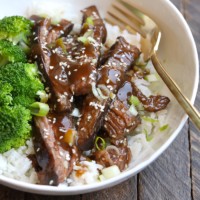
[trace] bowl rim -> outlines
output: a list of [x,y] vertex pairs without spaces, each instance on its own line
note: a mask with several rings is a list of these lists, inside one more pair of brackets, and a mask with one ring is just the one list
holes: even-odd
[[[146,167],[159,157],[170,145],[176,138],[183,127],[188,117],[186,114],[182,117],[181,122],[177,128],[170,136],[166,142],[150,157],[133,168],[125,171],[116,177],[106,180],[105,181],[87,185],[75,186],[65,188],[40,185],[33,184],[20,181],[0,175],[0,183],[11,188],[20,190],[21,191],[39,194],[48,195],[67,195],[82,194],[90,192],[99,190],[113,186],[122,182],[130,178],[135,175]],[[190,99],[193,104],[197,95],[199,80],[199,62],[197,50],[195,42],[191,31],[186,21],[180,12],[170,0],[164,0],[163,3],[171,9],[176,15],[180,20],[191,43],[193,53],[194,57],[195,69],[195,81],[192,95]]]

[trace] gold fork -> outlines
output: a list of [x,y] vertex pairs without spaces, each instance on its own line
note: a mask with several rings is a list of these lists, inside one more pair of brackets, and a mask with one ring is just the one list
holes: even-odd
[[170,76],[160,62],[157,56],[157,52],[159,47],[159,45],[161,38],[161,33],[158,27],[155,22],[146,15],[137,9],[137,5],[135,4],[133,0],[120,0],[118,1],[114,1],[109,9],[106,17],[106,21],[107,21],[114,25],[118,25],[122,29],[127,29],[129,32],[138,33],[142,36],[142,42],[144,43],[145,49],[141,49],[144,55],[145,60],[151,59],[152,62],[157,72],[165,83],[176,99],[188,115],[193,122],[200,131],[200,114],[183,93],[175,82]]

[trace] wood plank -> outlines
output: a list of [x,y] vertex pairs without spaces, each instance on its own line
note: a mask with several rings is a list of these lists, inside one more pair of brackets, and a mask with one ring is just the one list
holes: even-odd
[[55,196],[41,195],[33,194],[25,193],[25,197],[24,200],[56,200],[54,199],[59,200],[79,200],[83,199],[81,197],[81,195],[69,196]]
[[82,200],[137,200],[137,176],[134,177],[114,187],[97,192],[89,193],[91,194],[86,194],[82,196]]
[[[192,188],[192,192],[193,200],[199,200],[200,196],[200,173],[199,175],[200,167],[200,159],[199,161],[200,155],[200,136],[199,131],[197,131],[193,124],[190,121],[190,144],[191,158],[191,162]],[[186,19],[191,29],[198,49],[198,54],[200,59],[200,20],[199,22],[200,16],[200,5],[199,0],[185,0],[185,4],[184,6],[186,11],[185,14]],[[195,103],[195,105],[200,112],[200,84],[197,95],[197,97]]]
[[2,185],[0,185],[0,200],[17,200],[15,199],[20,200],[24,200],[24,193],[16,190],[11,189]]
[[188,125],[186,124],[182,131],[173,143],[158,159],[158,160],[151,165],[145,170],[139,174],[139,200],[163,200],[167,199],[172,200],[187,200],[191,199],[191,191],[190,168],[189,146],[188,137],[188,132],[187,134]]

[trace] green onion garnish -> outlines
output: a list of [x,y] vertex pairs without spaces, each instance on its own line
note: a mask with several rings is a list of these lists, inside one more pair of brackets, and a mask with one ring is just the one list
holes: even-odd
[[49,111],[49,107],[48,104],[42,103],[40,102],[36,102],[31,105],[30,106],[30,110],[32,115],[39,116],[45,116],[47,115]]
[[131,97],[129,99],[130,104],[135,105],[133,106],[138,106],[140,103],[139,99],[137,99],[139,98],[133,95],[131,95]]
[[83,43],[85,45],[89,42],[87,37],[81,36],[82,37],[78,37],[78,41]]
[[145,137],[146,135],[146,139],[149,143],[153,138],[153,135],[149,135],[147,130],[145,129],[144,128]]
[[168,130],[169,125],[167,124],[165,125],[164,125],[158,129],[162,132],[166,130],[167,128]]
[[93,21],[92,17],[87,17],[86,22],[87,24],[93,26],[94,25],[94,21]]
[[95,146],[97,150],[104,150],[106,147],[106,143],[104,139],[100,137],[96,137],[95,142]]
[[158,119],[154,119],[149,117],[143,116],[142,119],[147,122],[154,123],[159,122],[159,120]]
[[39,90],[39,91],[35,94],[39,96],[40,100],[42,103],[46,103],[48,100],[48,94],[44,91]]

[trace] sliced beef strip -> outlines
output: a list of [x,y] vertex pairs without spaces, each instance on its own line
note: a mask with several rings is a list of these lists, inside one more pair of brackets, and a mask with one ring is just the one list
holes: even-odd
[[[75,49],[75,46],[72,54],[68,56],[69,60],[74,60],[75,62],[76,63],[71,65],[70,68],[66,68],[66,74],[70,74],[69,79],[70,84],[70,88],[73,94],[77,95],[75,96],[83,95],[87,94],[91,92],[91,83],[95,81],[96,81],[96,69],[98,65],[100,56],[101,55],[102,43],[104,43],[106,38],[106,34],[107,34],[105,26],[102,19],[101,18],[96,7],[92,6],[87,8],[82,11],[83,15],[83,23],[80,35],[78,36],[83,37],[85,37],[85,34],[91,34],[91,35],[87,37],[91,39],[85,44],[81,42],[80,41]],[[93,25],[89,25],[85,23],[88,17],[92,17]]]
[[120,101],[118,100],[114,100],[104,119],[104,125],[103,125],[110,138],[117,140],[121,140],[122,139],[129,133],[135,129],[141,122],[140,118],[139,116],[135,116],[130,113],[129,108]]
[[[119,37],[114,45],[113,45],[108,53],[109,57],[105,59],[103,64],[98,71],[99,74],[98,77],[97,85],[102,85],[106,86],[108,90],[112,92],[116,91],[120,85],[123,79],[125,73],[129,68],[134,61],[134,60],[138,58],[140,52],[136,47],[131,45],[126,42],[124,38]],[[101,101],[96,98],[94,94],[90,94],[90,95],[86,97],[82,110],[82,116],[79,121],[77,129],[78,131],[78,138],[77,142],[79,150],[88,150],[93,147],[93,143],[96,133],[99,129],[102,121],[106,113],[109,106],[110,98]]]
[[119,90],[117,94],[117,98],[126,105],[128,105],[129,104],[128,99],[129,99],[131,95],[137,96],[140,101],[143,105],[145,110],[149,112],[156,112],[166,108],[170,101],[170,100],[168,97],[160,95],[152,95],[148,97],[147,97],[138,89],[133,80],[131,74],[127,75],[129,76],[126,76],[125,80],[122,86]]
[[133,89],[133,90],[135,94],[141,102],[143,105],[145,110],[149,112],[156,112],[162,110],[166,108],[170,101],[170,99],[168,97],[160,95],[152,95],[148,97],[147,97],[138,89],[134,83],[132,83]]
[[131,152],[128,146],[127,145],[127,141],[125,137],[123,140],[123,144],[116,146],[110,145],[104,150],[96,151],[95,154],[95,158],[96,162],[104,166],[104,167],[108,167],[113,165],[117,165],[119,167],[120,171],[123,171],[128,165],[131,159]]
[[[44,83],[46,87],[49,91],[51,95],[50,101],[54,106],[55,110],[59,112],[71,109],[71,103],[68,97],[68,93],[70,93],[70,89],[68,83],[68,78],[66,74],[64,69],[67,62],[67,60],[63,53],[62,49],[57,48],[56,50],[52,51],[46,46],[48,45],[47,40],[49,36],[49,31],[56,28],[52,28],[50,19],[43,19],[36,21],[34,28],[34,34],[33,43],[31,49],[31,57],[37,61],[39,68],[43,75]],[[65,26],[59,26],[64,28],[63,33],[61,30],[57,32],[56,36],[51,36],[51,42],[62,33],[66,34],[70,32],[72,27],[71,23],[67,26],[65,20]]]
[[50,116],[44,117],[34,117],[34,124],[33,128],[34,138],[33,143],[34,141],[34,148],[36,153],[38,176],[40,184],[51,185],[57,185],[65,181],[68,176],[71,172],[74,164],[77,160],[79,156],[76,147],[74,146],[71,147],[62,141],[63,135],[67,129],[71,128],[72,124],[71,119],[64,114],[51,114]]

